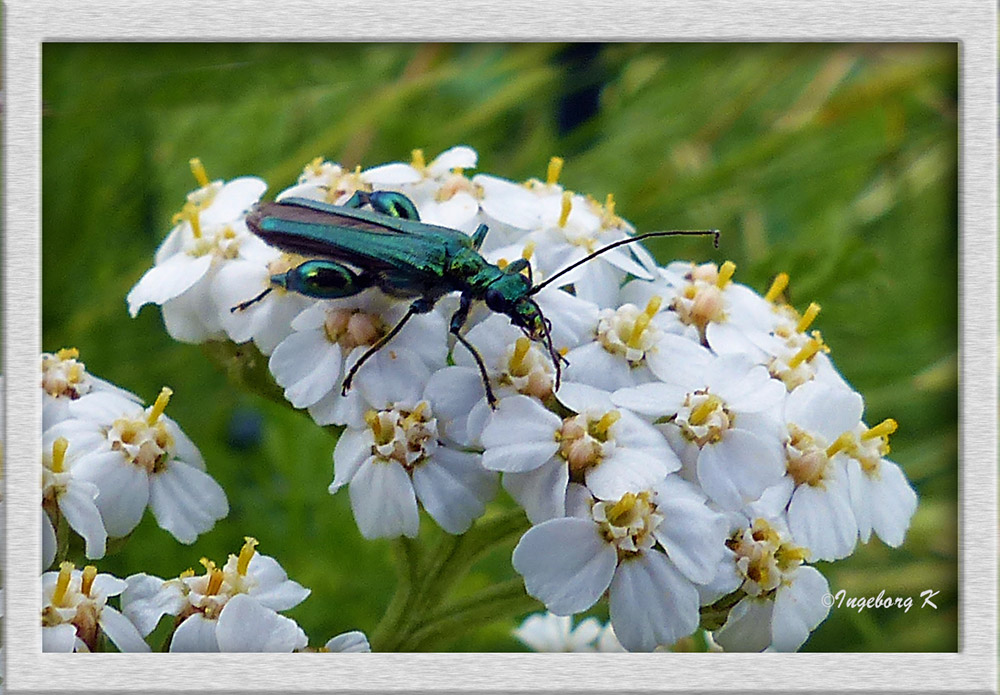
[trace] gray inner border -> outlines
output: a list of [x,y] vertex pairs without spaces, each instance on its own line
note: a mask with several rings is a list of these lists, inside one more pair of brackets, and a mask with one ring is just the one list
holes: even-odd
[[[4,6],[5,196],[3,349],[6,384],[6,529],[5,576],[5,688],[10,692],[469,692],[744,691],[997,692],[997,353],[996,349],[997,207],[997,9],[989,0],[896,0],[883,2],[759,0],[703,2],[684,0],[655,6],[605,0],[541,2],[507,0],[442,3],[423,0],[342,1],[330,6],[296,0],[279,5],[252,0],[188,0],[166,4],[145,0],[37,1],[12,0]],[[307,40],[424,41],[515,40],[776,41],[939,41],[960,43],[961,385],[960,653],[954,654],[686,654],[662,655],[506,654],[90,655],[40,654],[37,572],[40,563],[38,505],[41,416],[37,385],[40,344],[40,113],[41,43],[45,41],[175,41],[188,40]]]

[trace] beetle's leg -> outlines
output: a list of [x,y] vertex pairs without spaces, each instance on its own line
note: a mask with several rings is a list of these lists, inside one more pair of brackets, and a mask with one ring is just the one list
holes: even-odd
[[230,308],[231,313],[234,313],[238,311],[242,311],[254,304],[260,301],[272,291],[273,287],[269,287],[256,296],[237,305]]
[[460,306],[450,319],[450,332],[455,336],[457,340],[467,348],[474,358],[479,369],[489,405],[492,409],[497,410],[497,400],[493,392],[487,372],[481,356],[472,344],[459,333],[467,320],[471,304],[471,295],[463,294],[460,300]]
[[402,328],[407,321],[413,316],[420,313],[427,313],[433,307],[434,302],[422,297],[412,303],[403,317],[392,329],[373,344],[351,367],[344,380],[341,394],[346,395],[351,386],[353,378],[363,363],[376,353],[392,339]]
[[477,252],[483,243],[489,227],[485,224],[480,224],[475,231],[472,236],[473,247]]

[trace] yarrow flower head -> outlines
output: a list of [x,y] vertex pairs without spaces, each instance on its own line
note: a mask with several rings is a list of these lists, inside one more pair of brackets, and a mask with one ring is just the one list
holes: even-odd
[[138,397],[88,372],[83,362],[79,361],[79,351],[75,348],[65,348],[53,353],[42,353],[41,360],[42,379],[41,379],[43,406],[43,430],[67,417],[69,412],[69,403],[93,391],[109,391],[138,402]]
[[69,404],[69,417],[46,431],[48,442],[63,438],[74,455],[72,467],[73,477],[93,484],[98,490],[96,502],[109,537],[126,536],[139,522],[146,507],[151,507],[159,525],[184,543],[193,543],[198,534],[209,529],[229,512],[224,490],[204,471],[205,465],[197,448],[164,412],[173,392],[165,386],[153,406],[147,408],[115,393],[93,392]]
[[118,596],[125,588],[127,583],[108,574],[99,574],[94,566],[88,565],[82,571],[75,569],[73,563],[63,561],[58,572],[47,572],[42,575],[42,609],[41,613],[43,652],[97,652],[101,635],[108,637],[121,652],[149,652],[149,647],[131,621],[107,603],[109,597]]
[[188,569],[175,579],[165,580],[146,574],[130,575],[122,600],[123,611],[136,625],[143,635],[149,635],[164,615],[176,616],[178,624],[171,638],[170,652],[198,652],[291,651],[304,648],[308,642],[305,634],[292,619],[277,614],[301,603],[311,592],[290,579],[275,559],[256,552],[257,540],[247,537],[239,555],[231,555],[221,568],[207,558],[202,558],[204,575]]

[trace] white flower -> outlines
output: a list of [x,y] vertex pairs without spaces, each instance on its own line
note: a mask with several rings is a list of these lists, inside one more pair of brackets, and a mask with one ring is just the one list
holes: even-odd
[[737,510],[760,497],[764,490],[778,483],[785,473],[785,461],[776,420],[770,415],[783,401],[786,391],[781,383],[770,378],[765,368],[753,365],[747,358],[736,355],[717,357],[695,343],[676,335],[665,335],[661,343],[671,383],[649,383],[616,391],[612,397],[616,404],[646,415],[666,418],[662,428],[686,465],[694,466],[697,480],[711,499],[725,509]]
[[488,469],[504,472],[504,486],[525,509],[529,518],[536,523],[565,514],[567,487],[570,481],[584,483],[594,496],[604,499],[618,499],[627,492],[646,490],[680,468],[680,462],[661,433],[629,411],[615,408],[607,393],[579,384],[565,383],[556,396],[574,415],[560,417],[529,397],[520,395],[504,398],[480,438],[484,446],[483,465]]
[[87,372],[84,364],[78,360],[79,352],[74,348],[66,348],[53,353],[42,353],[41,357],[43,401],[43,430],[68,416],[68,403],[94,391],[110,391],[139,402],[139,397]]
[[483,511],[496,490],[496,474],[482,468],[479,455],[463,451],[441,439],[437,416],[424,391],[430,373],[425,363],[413,352],[403,349],[386,349],[375,354],[358,373],[355,386],[363,400],[362,415],[352,419],[338,441],[334,452],[335,478],[329,489],[332,494],[348,484],[353,514],[364,538],[415,536],[419,527],[418,500],[437,523],[449,533],[462,534]]
[[73,477],[95,484],[99,492],[96,501],[109,537],[124,537],[138,524],[147,505],[151,507],[159,525],[183,543],[192,543],[200,533],[208,530],[229,512],[224,490],[204,471],[204,463],[198,450],[174,422],[163,413],[172,392],[165,387],[154,405],[147,408],[113,393],[97,392],[84,396],[70,404],[70,418],[55,425],[46,432],[53,439],[65,436],[76,455],[73,464]]
[[649,491],[625,494],[618,501],[595,501],[587,517],[553,518],[529,529],[514,548],[513,566],[524,578],[527,592],[542,601],[555,615],[567,615],[587,610],[609,589],[611,622],[622,645],[631,651],[650,651],[660,644],[670,644],[696,630],[699,618],[699,596],[696,584],[711,582],[724,551],[727,525],[724,517],[708,508],[698,489],[673,475]]
[[867,543],[873,530],[888,546],[897,547],[902,544],[911,519],[917,507],[917,496],[900,467],[884,457],[889,451],[888,436],[896,430],[897,423],[889,418],[871,429],[859,422],[853,430],[842,435],[834,445],[846,456],[851,502],[858,525],[861,540]]
[[108,597],[120,594],[125,588],[125,582],[108,574],[98,574],[94,566],[86,566],[83,571],[74,569],[73,563],[64,562],[58,572],[47,572],[42,575],[42,630],[43,652],[96,651],[99,636],[102,632],[123,652],[146,652],[151,651],[137,629],[126,617],[107,604]]
[[165,580],[145,574],[129,576],[122,600],[123,611],[135,624],[142,634],[149,634],[164,615],[180,616],[180,622],[171,639],[171,652],[260,651],[288,652],[306,647],[307,637],[295,622],[276,613],[296,606],[309,595],[309,591],[290,579],[275,559],[255,552],[257,541],[248,536],[238,556],[232,554],[221,569],[208,559],[201,560],[206,572],[198,576],[189,570],[176,579]]
[[161,245],[156,254],[154,267],[147,271],[127,296],[130,314],[134,317],[143,305],[150,303],[161,305],[165,324],[172,337],[183,342],[201,342],[218,334],[222,329],[222,311],[228,312],[229,307],[220,307],[212,292],[212,279],[220,264],[236,259],[265,259],[279,255],[248,231],[243,218],[246,211],[260,198],[267,186],[262,180],[250,177],[238,178],[224,184],[220,181],[210,182],[199,160],[192,160],[192,170],[202,187],[188,195],[188,201],[176,218],[178,223]]
[[796,545],[780,522],[757,518],[751,523],[744,521],[731,536],[728,546],[733,552],[728,572],[716,578],[716,582],[733,583],[746,594],[732,609],[725,624],[714,633],[714,640],[727,651],[796,651],[829,613],[829,607],[824,605],[823,596],[829,592],[829,583],[816,569],[802,564],[809,556],[808,549]]
[[835,560],[851,555],[857,542],[858,528],[852,508],[849,490],[846,457],[836,455],[832,446],[841,434],[856,427],[861,417],[863,402],[858,394],[811,380],[792,391],[785,402],[784,420],[787,433],[784,444],[787,473],[778,485],[766,491],[758,502],[750,506],[754,511],[770,517],[787,514],[788,526],[795,541],[809,548],[815,560]]
[[371,648],[365,633],[358,631],[349,631],[336,636],[327,641],[324,646],[320,651],[328,652],[351,653],[364,653],[371,652]]
[[571,616],[558,616],[551,613],[539,613],[528,616],[513,633],[516,638],[536,652],[595,652],[595,641],[603,634],[602,626],[596,618],[586,618],[573,627]]
[[[42,503],[43,507],[43,522],[47,522],[50,530],[43,532],[43,545],[55,540],[55,535],[50,516],[64,516],[70,527],[85,539],[85,557],[92,559],[103,557],[106,546],[107,534],[95,499],[98,495],[98,487],[92,483],[75,477],[73,472],[74,462],[81,455],[79,451],[69,451],[69,442],[64,437],[52,438],[43,435]],[[43,555],[49,557],[50,553],[47,548]],[[51,565],[52,557],[45,566]]]
[[[277,383],[285,389],[285,396],[295,408],[307,408],[318,424],[346,424],[350,418],[359,416],[361,397],[354,389],[345,396],[341,394],[343,382],[349,369],[358,361],[364,352],[393,328],[406,312],[408,304],[388,297],[374,288],[352,297],[316,303],[297,316],[291,323],[292,332],[276,347],[269,360],[269,368]],[[444,367],[447,354],[447,331],[443,317],[436,312],[414,315],[384,349],[388,350],[407,349],[419,355],[430,368]]]
[[[757,359],[763,354],[756,343],[764,340],[778,318],[769,302],[748,287],[732,282],[736,266],[730,260],[719,266],[713,263],[698,264],[679,262],[670,263],[659,272],[672,290],[667,294],[664,306],[665,329],[672,333],[677,333],[710,347],[719,354],[747,354]],[[631,283],[630,292],[648,291],[639,283]],[[658,282],[656,292],[663,291]]]

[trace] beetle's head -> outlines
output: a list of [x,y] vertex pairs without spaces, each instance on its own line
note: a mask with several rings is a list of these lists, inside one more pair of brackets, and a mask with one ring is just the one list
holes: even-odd
[[513,324],[520,328],[534,340],[540,340],[545,334],[544,318],[536,302],[530,297],[531,281],[524,274],[509,271],[494,281],[484,294],[484,299],[488,307],[493,311],[508,316]]

